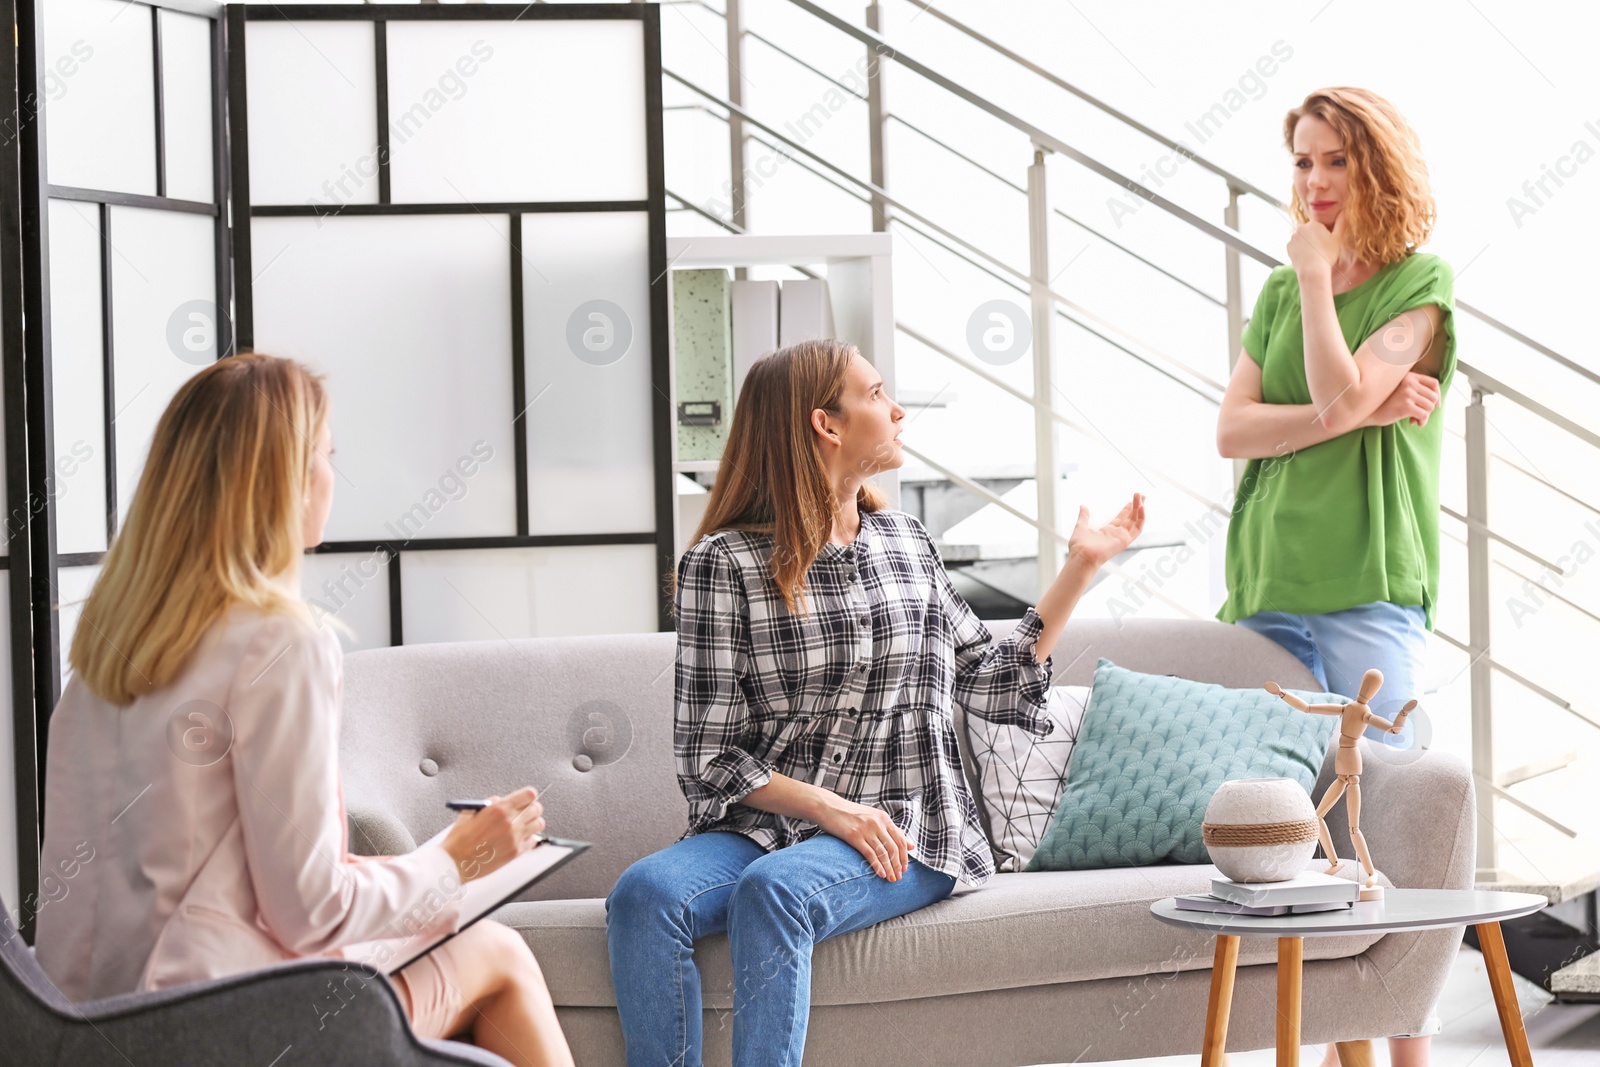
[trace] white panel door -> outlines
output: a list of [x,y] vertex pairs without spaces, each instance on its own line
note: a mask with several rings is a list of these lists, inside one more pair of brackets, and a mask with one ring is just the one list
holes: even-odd
[[656,629],[655,549],[651,544],[565,547],[420,551],[405,554],[401,575],[405,643],[409,644],[445,641],[510,639],[527,637],[642,632]]
[[510,252],[507,218],[462,214],[425,216],[267,217],[253,220],[254,255],[257,265],[255,287],[255,350],[298,359],[325,374],[331,394],[337,477],[333,509],[325,534],[328,541],[405,541],[414,538],[515,535],[515,475],[511,431]]
[[425,203],[644,200],[648,195],[643,31],[639,20],[552,20],[512,21],[390,21],[387,26],[389,127],[393,201]]

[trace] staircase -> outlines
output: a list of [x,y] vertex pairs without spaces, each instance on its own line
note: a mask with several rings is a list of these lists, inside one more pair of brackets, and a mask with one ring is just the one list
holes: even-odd
[[[955,449],[905,446],[905,506],[925,516],[949,563],[994,610],[1025,604],[1054,576],[1065,541],[1057,497],[1091,498],[1101,481],[1147,485],[1169,513],[1194,519],[1157,530],[1107,567],[1108,589],[1135,584],[1153,613],[1210,619],[1217,603],[1225,520],[1243,463],[1219,459],[1212,444],[1216,413],[1252,298],[1285,238],[1286,208],[1275,196],[921,0],[872,0],[860,22],[810,0],[664,0],[663,96],[669,120],[668,199],[676,232],[747,232],[753,219],[795,220],[789,201],[831,199],[896,240],[895,298],[899,380],[949,374],[964,384],[911,416],[971,421],[961,403],[975,391],[1009,399],[1015,415],[993,433],[1029,429],[1035,455],[992,464]],[[1600,998],[1595,916],[1600,857],[1590,783],[1600,767],[1600,708],[1587,704],[1587,664],[1569,650],[1600,643],[1600,598],[1572,552],[1578,542],[1600,554],[1600,438],[1581,414],[1600,402],[1600,374],[1464,301],[1457,300],[1458,371],[1445,407],[1447,442],[1441,513],[1446,574],[1434,644],[1437,671],[1424,698],[1439,746],[1469,755],[1477,782],[1479,886],[1542,892],[1553,908],[1506,935],[1514,967],[1562,998]],[[970,354],[961,318],[917,298],[940,279],[1015,307],[1032,331],[1031,361],[999,367]],[[1035,547],[999,560],[946,535],[980,520],[1007,522]],[[1187,542],[1212,568],[1186,584],[1153,582],[1151,565]],[[1033,113],[1070,111],[1072,136],[1062,136],[995,101],[999,85]],[[769,70],[816,89],[800,106],[772,103]],[[1113,372],[1138,383],[1138,400],[1095,392]],[[1171,311],[1153,322],[1126,293],[1155,294]],[[961,55],[959,79],[930,53]],[[673,160],[671,145],[694,145],[695,160]],[[1159,426],[1156,442],[1126,427]],[[1182,180],[1160,182],[1169,161]]]

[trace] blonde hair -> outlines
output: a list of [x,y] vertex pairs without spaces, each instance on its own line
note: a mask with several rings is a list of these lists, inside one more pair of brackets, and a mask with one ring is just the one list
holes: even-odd
[[[847,371],[857,353],[856,347],[835,339],[807,340],[762,357],[750,366],[738,397],[727,442],[703,517],[689,544],[723,529],[770,534],[773,540],[770,574],[790,611],[806,610],[804,576],[831,535],[838,508],[810,419],[818,407],[840,418]],[[886,508],[887,500],[876,487],[864,481],[856,493],[858,511],[869,514]],[[676,573],[668,581],[672,601],[676,600]]]
[[[1345,242],[1358,261],[1386,263],[1405,258],[1428,240],[1435,221],[1435,204],[1417,133],[1388,101],[1367,89],[1348,87],[1332,87],[1316,90],[1285,116],[1284,142],[1292,154],[1294,131],[1300,119],[1311,114],[1327,122],[1340,136],[1349,174]],[[1291,214],[1298,224],[1307,222],[1311,216],[1295,191],[1291,193]]]
[[147,460],[122,525],[103,560],[102,570],[83,608],[70,648],[70,663],[78,678],[100,698],[121,706],[170,684],[182,673],[209,628],[237,604],[314,621],[296,586],[304,546],[302,528],[314,449],[327,419],[328,401],[322,378],[294,361],[258,354],[242,354],[220,360],[187,380],[168,405],[155,430]]

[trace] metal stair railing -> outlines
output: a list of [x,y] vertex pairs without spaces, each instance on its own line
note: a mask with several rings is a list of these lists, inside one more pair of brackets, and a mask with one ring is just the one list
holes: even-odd
[[[899,226],[1031,298],[1036,342],[1035,395],[1030,396],[902,322],[895,329],[1033,408],[1041,442],[1052,441],[1057,424],[1122,452],[1107,436],[1058,412],[1048,355],[1048,324],[1058,315],[1214,404],[1222,387],[1205,373],[1133,336],[1051,288],[1047,272],[1049,215],[1062,217],[1121,252],[1227,310],[1230,366],[1238,354],[1243,325],[1239,256],[1273,267],[1282,262],[1238,234],[1238,199],[1251,195],[1281,212],[1287,207],[1266,191],[1211,162],[943,12],[918,0],[916,8],[1168,149],[1181,154],[1225,183],[1229,197],[1222,226],[1218,227],[897,48],[875,29],[856,25],[809,0],[784,1],[863,45],[871,56],[909,71],[1028,137],[1036,155],[1024,187],[882,107],[880,70],[872,73],[866,98],[773,41],[742,27],[737,0],[724,13],[701,0],[687,0],[728,21],[730,84],[737,83],[743,38],[750,36],[867,104],[878,123],[896,122],[1029,199],[1030,266],[1023,272],[895,196],[882,182],[881,130],[874,141],[874,178],[864,178],[839,166],[754,115],[737,100],[721,97],[668,68],[662,73],[706,102],[695,106],[729,125],[735,163],[743,158],[743,138],[753,139],[874,208],[876,227]],[[1469,655],[1474,773],[1478,784],[1480,812],[1490,813],[1494,799],[1503,799],[1570,837],[1577,832],[1506,790],[1516,782],[1497,779],[1492,758],[1492,673],[1498,672],[1598,730],[1600,720],[1490,655],[1490,541],[1498,541],[1558,576],[1565,571],[1496,531],[1489,525],[1487,475],[1490,461],[1511,462],[1488,449],[1484,400],[1495,395],[1599,451],[1600,436],[1471,363],[1457,359],[1457,370],[1471,389],[1464,436],[1468,485],[1466,513],[1442,506],[1441,513],[1465,525],[1468,554],[1469,634],[1463,639],[1435,629],[1440,638]],[[1221,300],[1045,201],[1043,180],[1046,155],[1056,154],[1127,190],[1220,245],[1226,254],[1227,296]],[[1052,578],[1056,547],[1066,540],[1047,519],[1054,514],[1054,449],[1039,458],[1040,517],[1029,517],[977,483],[913,450],[915,458],[1035,528],[1040,540],[1041,580]],[[1600,384],[1600,374],[1459,299],[1455,308],[1589,384]],[[1499,874],[1493,818],[1479,820],[1479,879],[1490,882]],[[1132,465],[1218,511],[1228,510],[1151,462],[1124,456]],[[737,220],[721,218],[683,195],[668,191],[684,208],[732,232],[744,232]],[[1511,464],[1549,489],[1599,515],[1600,510],[1579,495]],[[1140,583],[1142,589],[1192,617],[1196,613]],[[868,21],[881,26],[880,4],[871,0]],[[738,202],[743,203],[742,173],[734,171]],[[1596,613],[1572,604],[1591,620]]]

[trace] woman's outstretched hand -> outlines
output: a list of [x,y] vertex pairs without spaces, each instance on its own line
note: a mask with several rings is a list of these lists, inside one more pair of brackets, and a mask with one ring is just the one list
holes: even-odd
[[1144,495],[1136,493],[1113,520],[1096,530],[1088,525],[1088,507],[1081,506],[1075,527],[1069,538],[1068,554],[1093,564],[1097,568],[1125,550],[1142,531],[1145,523]]
[[515,857],[529,850],[545,827],[542,805],[538,802],[536,790],[530,786],[503,797],[490,797],[488,805],[479,810],[462,812],[443,841],[443,846],[456,862],[458,873],[463,883],[482,877],[498,869]]

